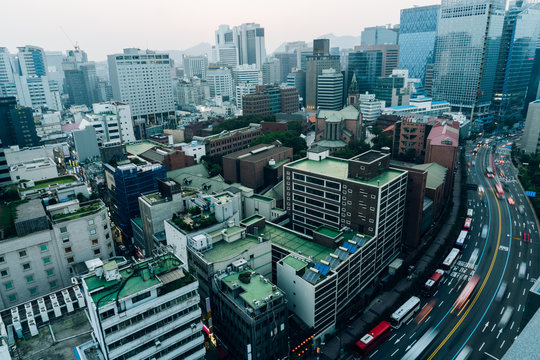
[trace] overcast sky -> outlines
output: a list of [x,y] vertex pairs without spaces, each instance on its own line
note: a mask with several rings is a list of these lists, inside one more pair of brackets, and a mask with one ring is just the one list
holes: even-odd
[[348,35],[358,36],[364,27],[378,25],[399,23],[400,9],[414,6],[440,4],[440,0],[267,0],[119,0],[2,0],[2,20],[0,24],[0,46],[6,46],[14,54],[17,46],[34,45],[42,47],[46,50],[64,50],[72,48],[69,38],[87,52],[91,60],[105,60],[107,54],[120,52],[127,47],[136,47],[144,49],[163,50],[167,49],[182,50],[203,42],[214,43],[214,32],[219,24],[237,25],[247,22],[256,22],[265,28],[267,54],[273,52],[283,41],[310,40],[323,34]]

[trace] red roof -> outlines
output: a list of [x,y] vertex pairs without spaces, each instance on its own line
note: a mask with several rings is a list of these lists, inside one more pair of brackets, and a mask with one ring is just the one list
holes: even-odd
[[62,132],[68,132],[79,129],[80,123],[69,123],[67,124],[62,124],[61,126]]
[[431,145],[445,145],[455,147],[457,147],[459,142],[459,128],[456,129],[455,127],[451,126],[445,122],[434,125],[429,134],[428,139],[431,143]]

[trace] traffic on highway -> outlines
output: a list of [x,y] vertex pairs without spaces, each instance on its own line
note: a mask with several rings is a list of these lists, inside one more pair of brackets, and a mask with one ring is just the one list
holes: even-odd
[[380,319],[381,323],[357,341],[353,359],[501,359],[519,333],[521,320],[525,307],[527,292],[538,276],[538,264],[534,260],[537,255],[539,242],[538,224],[524,192],[517,180],[517,171],[510,158],[510,148],[506,138],[480,140],[477,144],[467,144],[464,148],[468,184],[477,184],[477,190],[467,190],[467,211],[465,220],[460,226],[461,230],[452,247],[445,255],[438,267],[414,296],[402,299],[389,319]]

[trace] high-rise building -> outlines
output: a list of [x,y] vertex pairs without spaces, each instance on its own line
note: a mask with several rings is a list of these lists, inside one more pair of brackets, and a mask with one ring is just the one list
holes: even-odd
[[119,360],[132,358],[145,359],[179,359],[192,360],[201,359],[205,357],[204,339],[202,331],[201,310],[199,306],[198,281],[187,269],[187,265],[170,251],[164,251],[154,255],[151,259],[119,268],[116,262],[112,261],[101,265],[81,280],[91,325],[100,349],[106,360]]
[[10,174],[9,167],[6,160],[4,149],[0,138],[0,186],[2,186],[8,184],[11,180]]
[[[266,57],[265,40],[264,28],[261,28],[259,24],[251,23],[246,23],[239,26],[236,26],[231,29],[228,25],[222,25],[215,31],[216,47],[218,58],[218,62],[229,65],[250,65],[255,64],[260,69]],[[236,62],[234,61],[233,50],[236,52]]]
[[87,62],[87,57],[85,52],[78,49],[72,51],[68,51],[68,55],[64,60],[62,64],[65,80],[65,85],[66,91],[69,97],[69,105],[85,105],[89,107],[94,103],[99,102],[101,97],[99,93],[98,82],[99,82],[96,71],[95,62]]
[[280,60],[276,58],[268,61],[264,62],[262,66],[262,83],[265,85],[273,85],[278,84],[282,81],[280,80],[281,74],[281,69]]
[[522,148],[526,153],[533,154],[537,153],[540,148],[540,100],[537,100],[530,103],[528,107],[525,129],[523,136],[524,138]]
[[206,79],[206,74],[208,70],[208,56],[189,56],[183,55],[184,76],[191,78],[195,76],[201,79]]
[[235,86],[242,84],[258,85],[262,85],[263,81],[262,77],[262,73],[257,65],[239,65],[232,70],[233,77],[233,81]]
[[399,36],[399,68],[408,70],[411,78],[419,78],[424,84],[425,78],[426,64],[433,62],[438,20],[440,12],[440,5],[432,5],[430,6],[415,7],[401,10]]
[[289,87],[263,86],[258,87],[254,93],[244,96],[242,102],[243,115],[265,115],[279,113],[293,113],[299,111],[299,99],[298,92],[295,88]]
[[373,92],[375,87],[376,79],[382,75],[383,53],[378,50],[366,50],[362,51],[357,51],[348,53],[347,72],[347,82],[346,86],[348,89],[354,74],[358,85],[358,90],[360,93],[369,92]]
[[168,53],[158,53],[148,50],[143,51],[133,48],[128,48],[121,54],[108,55],[109,74],[115,100],[130,104],[132,116],[139,119],[145,118],[147,122],[153,123],[164,119],[175,110],[171,73],[171,61]]
[[[317,109],[317,92],[319,75],[321,75],[323,70],[328,69],[340,69],[340,57],[323,54],[320,53],[325,51],[325,39],[316,39],[314,42],[314,46],[313,55],[307,56],[306,61],[306,108],[311,109]],[[318,54],[314,54],[316,50]]]
[[130,106],[127,104],[115,101],[103,103],[97,103],[93,104],[93,112],[86,114],[82,122],[82,126],[93,126],[96,132],[97,140],[100,145],[107,142],[116,141],[123,143],[131,143],[136,141],[133,124]]
[[305,107],[306,85],[306,75],[305,71],[301,70],[297,70],[287,75],[287,86],[296,88],[298,92],[300,99],[300,104]]
[[390,76],[377,78],[374,92],[377,99],[385,102],[385,107],[391,107],[395,106],[408,105],[411,95],[411,89],[409,88],[407,70],[395,70],[395,73]]
[[493,95],[493,89],[504,18],[505,0],[443,0],[437,32],[433,82],[431,92],[434,100],[445,100],[449,102],[454,110],[467,112],[471,119],[488,114]]
[[396,44],[379,44],[375,45],[369,45],[355,46],[355,51],[379,51],[382,53],[381,72],[382,76],[387,76],[391,75],[394,69],[398,69],[399,65],[399,58],[400,46]]
[[58,85],[60,92],[63,92],[64,86],[64,79],[65,81],[64,75],[63,68],[62,64],[64,59],[64,56],[61,51],[46,51],[47,75],[50,81],[55,81]]
[[178,105],[185,106],[189,104],[198,105],[202,105],[206,99],[210,99],[210,87],[207,81],[202,81],[197,77],[192,78],[188,81],[180,80],[177,85]]
[[398,44],[399,27],[395,26],[388,25],[384,26],[365,27],[361,34],[361,45],[367,45],[390,44]]
[[17,106],[17,101],[15,97],[12,96],[8,97],[0,97],[0,140],[5,148],[13,145],[17,145],[21,148],[38,146],[40,143],[40,138],[37,136],[32,109],[27,107]]
[[77,158],[79,162],[83,162],[89,159],[95,158],[100,156],[96,134],[95,128],[91,126],[86,126],[86,127],[72,131],[73,140],[77,154]]
[[279,60],[280,64],[280,74],[279,83],[285,82],[289,73],[291,73],[293,69],[297,67],[297,57],[295,53],[280,53],[273,55]]
[[493,108],[498,116],[502,118],[513,116],[520,116],[523,108],[535,58],[540,29],[540,3],[524,3],[520,1],[519,5],[512,7],[506,12],[495,79],[493,99]]
[[240,84],[235,87],[235,92],[236,96],[235,99],[236,103],[236,107],[239,109],[243,109],[243,97],[250,94],[255,94],[256,90],[256,85],[248,84]]
[[319,109],[330,110],[341,110],[343,107],[343,74],[335,69],[325,69],[318,78],[317,97],[317,105]]
[[210,88],[210,97],[220,96],[227,97],[231,100],[234,96],[233,85],[233,80],[232,75],[230,69],[226,68],[217,69],[209,70],[207,74],[207,81]]
[[362,119],[365,124],[373,124],[381,114],[385,106],[385,102],[380,100],[376,99],[375,94],[364,93],[359,95],[359,109],[362,115]]
[[328,39],[317,39],[313,40],[313,55],[323,56],[327,56],[330,55],[330,40]]

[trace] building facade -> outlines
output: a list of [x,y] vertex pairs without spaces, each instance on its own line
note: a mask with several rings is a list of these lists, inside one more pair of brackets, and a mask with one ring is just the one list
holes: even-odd
[[523,136],[524,138],[522,148],[526,153],[533,154],[537,153],[539,148],[540,140],[540,121],[539,123],[540,115],[540,100],[537,100],[530,103],[528,107],[525,129]]
[[0,98],[0,121],[2,125],[0,128],[0,140],[5,148],[14,145],[18,145],[20,148],[37,146],[41,143],[37,133],[34,121],[33,112],[31,108],[17,106],[17,99],[13,96]]
[[206,73],[208,69],[208,56],[187,56],[183,55],[184,76],[190,78],[197,76],[200,79],[206,79]]
[[317,105],[319,109],[328,110],[341,110],[343,107],[343,74],[336,69],[325,69],[318,78],[317,93]]
[[307,56],[306,61],[306,107],[313,110],[317,108],[317,93],[319,76],[322,75],[323,70],[330,69],[340,69],[340,57],[327,54],[323,55],[315,55]]

